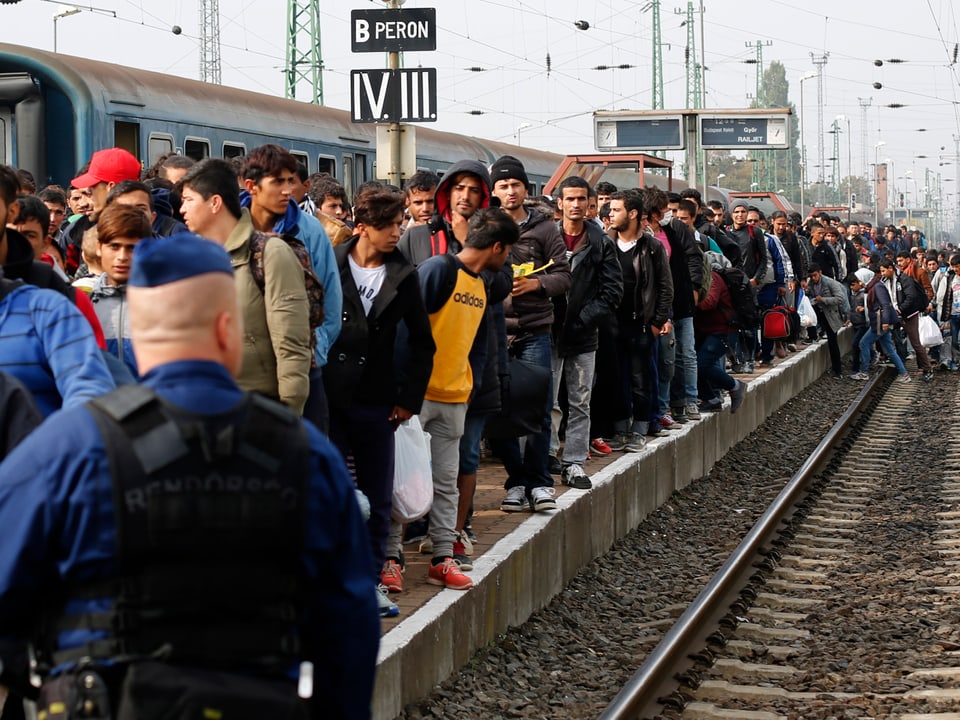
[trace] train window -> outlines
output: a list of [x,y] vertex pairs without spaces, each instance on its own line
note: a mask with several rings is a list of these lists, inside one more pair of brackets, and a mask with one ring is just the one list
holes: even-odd
[[318,166],[317,171],[321,173],[326,173],[335,178],[337,177],[336,170],[336,158],[328,156],[318,156]]
[[150,133],[148,140],[148,164],[152,167],[160,157],[174,152],[174,139],[172,135],[161,133]]
[[136,157],[140,159],[140,126],[137,122],[115,121],[114,126],[115,140],[115,146],[127,150]]
[[305,153],[298,151],[291,151],[291,154],[295,157],[297,161],[302,167],[306,169],[308,175],[310,171],[309,156]]
[[184,154],[194,160],[198,162],[210,156],[210,143],[208,139],[187,137],[184,143]]
[[243,157],[246,153],[246,148],[244,144],[232,142],[224,142],[222,150],[223,153],[222,158],[229,159],[236,157]]

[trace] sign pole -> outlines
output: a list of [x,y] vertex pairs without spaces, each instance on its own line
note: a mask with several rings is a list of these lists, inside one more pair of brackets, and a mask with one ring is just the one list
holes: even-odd
[[[389,176],[391,184],[402,189],[402,159],[401,124],[397,122],[392,122],[389,129],[390,145],[390,165]],[[390,70],[400,70],[400,52],[391,50],[388,54],[388,63]],[[389,0],[389,9],[400,10],[399,0]]]

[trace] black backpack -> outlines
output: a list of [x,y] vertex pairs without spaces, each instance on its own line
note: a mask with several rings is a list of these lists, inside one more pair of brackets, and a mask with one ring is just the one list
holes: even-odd
[[729,321],[731,327],[741,329],[749,329],[757,327],[759,320],[759,315],[755,291],[743,269],[731,267],[716,270],[728,288],[733,308],[733,314]]

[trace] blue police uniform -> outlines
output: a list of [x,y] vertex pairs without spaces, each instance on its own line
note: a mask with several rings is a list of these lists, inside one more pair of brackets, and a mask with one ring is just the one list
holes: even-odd
[[[89,408],[82,406],[63,410],[44,424],[44,433],[29,436],[0,465],[0,527],[4,528],[4,552],[0,554],[0,649],[34,626],[41,601],[64,596],[64,589],[116,576],[118,551],[110,466],[104,440]],[[369,718],[380,627],[374,583],[370,576],[371,552],[349,474],[337,450],[310,424],[305,422],[310,447],[302,567],[305,582],[304,621],[299,629],[306,647],[314,648],[312,655],[301,659],[314,662],[314,697],[322,705],[324,717]],[[171,405],[206,416],[223,413],[239,405],[245,396],[222,365],[210,361],[182,360],[158,366],[142,377],[142,383]],[[57,639],[58,649],[79,647],[105,633],[82,628],[61,630]],[[67,598],[66,616],[105,611],[106,600]],[[179,259],[190,255],[190,249],[180,246]],[[181,242],[184,235],[160,239]]]

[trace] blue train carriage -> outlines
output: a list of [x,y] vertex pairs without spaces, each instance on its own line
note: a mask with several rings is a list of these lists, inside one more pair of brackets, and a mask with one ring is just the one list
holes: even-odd
[[[210,156],[231,158],[265,142],[276,142],[291,150],[311,172],[326,171],[338,178],[350,193],[361,183],[376,176],[376,134],[374,125],[352,123],[348,112],[202,82],[9,44],[0,43],[0,161],[30,170],[41,185],[54,182],[66,185],[97,148],[119,146],[129,150],[147,166],[166,153],[175,151],[198,160]],[[526,164],[535,192],[540,190],[559,162],[559,155],[461,135],[439,132],[420,125],[417,130],[417,167],[441,173],[455,161],[472,158],[489,164],[502,154],[514,154]]]

